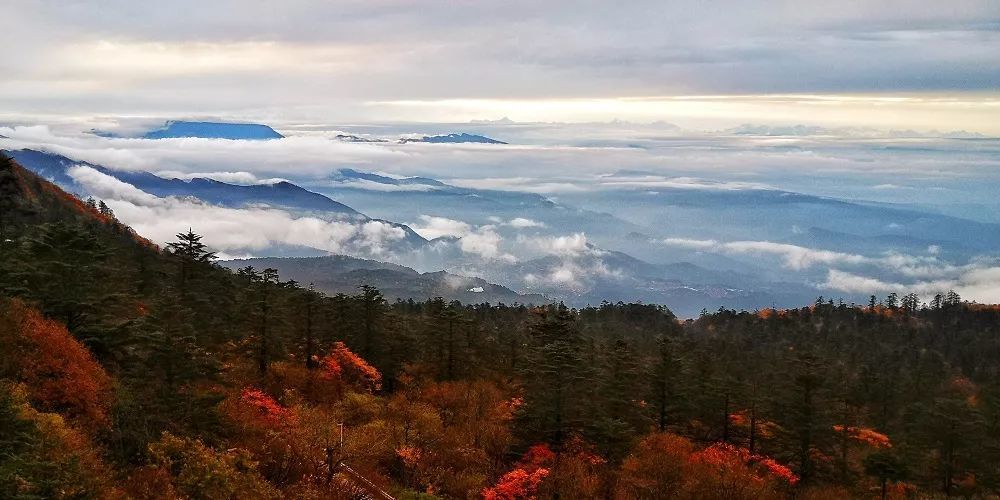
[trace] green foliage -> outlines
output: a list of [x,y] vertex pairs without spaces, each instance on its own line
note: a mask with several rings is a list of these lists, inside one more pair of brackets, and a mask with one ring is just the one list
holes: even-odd
[[243,450],[229,451],[217,451],[205,445],[199,440],[177,437],[166,432],[159,441],[150,445],[149,451],[153,468],[165,471],[172,477],[170,481],[175,491],[188,498],[197,499],[236,498],[255,499],[278,498],[278,491],[263,479],[257,470],[257,465],[249,454]]
[[95,498],[107,496],[112,490],[107,471],[101,461],[97,452],[83,435],[68,426],[62,418],[55,414],[38,412],[28,403],[24,388],[4,382],[0,382],[0,480],[0,497],[21,500],[44,498]]
[[[188,497],[260,497],[320,491],[325,485],[288,464],[324,464],[333,429],[343,422],[356,441],[345,445],[379,483],[464,497],[500,480],[514,465],[511,458],[542,442],[566,458],[585,448],[601,455],[553,473],[548,491],[595,491],[610,494],[619,463],[629,464],[628,491],[639,491],[651,477],[669,492],[675,478],[631,457],[653,430],[667,431],[701,447],[722,442],[716,449],[788,463],[809,489],[835,485],[854,495],[868,495],[872,486],[893,486],[905,479],[925,491],[988,496],[1000,490],[1000,308],[963,303],[956,293],[942,295],[923,308],[914,294],[872,300],[868,309],[822,300],[799,310],[740,312],[722,309],[682,324],[664,307],[622,303],[572,310],[560,305],[534,309],[519,305],[465,305],[437,300],[388,303],[377,289],[365,286],[352,295],[327,296],[282,279],[273,269],[228,271],[214,264],[212,252],[191,228],[164,252],[135,235],[96,202],[92,208],[10,164],[0,162],[0,190],[13,198],[0,198],[0,252],[0,295],[22,297],[84,341],[115,381],[110,429],[92,438],[122,471],[138,469],[130,494],[157,496],[155,485]],[[27,407],[8,392],[0,401],[0,496],[17,498],[24,483],[31,494],[46,497],[68,477],[97,490],[103,473],[71,425]],[[219,417],[220,400],[255,386],[289,411],[277,430],[253,437]],[[381,388],[364,395],[343,390],[323,375],[322,357],[340,342],[381,372]],[[74,462],[51,452],[59,442],[72,442]],[[886,443],[861,439],[834,426],[885,437]],[[10,379],[9,360],[1,354],[0,373]],[[646,449],[650,463],[673,463]],[[266,474],[259,471],[256,461],[267,461]],[[62,441],[49,439],[54,428]]]

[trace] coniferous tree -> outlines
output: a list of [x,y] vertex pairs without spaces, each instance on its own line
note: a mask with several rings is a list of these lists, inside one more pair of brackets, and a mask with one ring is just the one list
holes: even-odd
[[600,375],[599,397],[602,411],[592,417],[599,446],[607,455],[617,459],[621,458],[635,435],[647,426],[636,396],[641,394],[639,385],[642,380],[641,370],[634,353],[626,341],[620,337],[612,340],[604,350],[603,366]]
[[668,423],[672,420],[676,421],[676,416],[670,414],[676,409],[679,395],[678,386],[681,374],[680,360],[675,356],[671,338],[666,335],[661,335],[657,340],[657,353],[652,370],[652,395],[651,400],[654,404],[658,429],[662,432],[666,430]]
[[362,309],[361,320],[361,335],[362,357],[368,360],[378,363],[378,339],[377,339],[379,324],[382,318],[385,301],[384,297],[378,289],[369,285],[362,285],[359,297]]
[[21,189],[14,168],[14,163],[8,156],[0,151],[0,245],[2,245],[10,239],[10,228],[13,218],[21,200]]
[[812,481],[816,472],[814,451],[821,448],[833,428],[826,414],[826,403],[823,392],[824,388],[823,368],[819,359],[814,354],[804,354],[795,357],[792,363],[791,385],[783,409],[787,417],[786,431],[791,453],[793,453],[798,475],[805,484]]
[[27,257],[31,260],[22,264],[17,272],[31,287],[31,296],[41,302],[47,313],[65,322],[68,329],[75,334],[104,305],[108,296],[103,287],[108,270],[105,266],[111,252],[94,234],[81,226],[65,223],[43,225],[36,230],[36,235],[27,241]]
[[269,364],[274,353],[273,322],[271,315],[273,296],[276,289],[279,284],[277,271],[272,268],[268,268],[256,276],[254,284],[256,291],[258,308],[257,309],[257,343],[256,358],[259,377],[263,378],[267,375]]
[[867,456],[864,460],[864,464],[865,473],[878,479],[880,487],[880,499],[885,500],[888,496],[888,485],[890,481],[898,481],[904,479],[906,476],[905,466],[894,452],[890,451],[879,451]]
[[529,329],[529,343],[526,362],[523,366],[522,372],[526,390],[524,410],[521,416],[528,439],[547,442],[560,449],[572,435],[582,433],[586,422],[588,403],[586,395],[591,378],[584,356],[584,340],[575,325],[573,316],[565,306],[559,305],[534,311],[534,317]]
[[206,245],[201,242],[202,236],[195,233],[189,227],[189,231],[185,233],[178,233],[176,236],[178,241],[174,242],[168,243],[167,247],[170,252],[179,259],[178,287],[182,294],[188,294],[188,282],[193,272],[194,268],[200,264],[210,263],[217,255],[213,252],[209,251]]
[[318,367],[318,356],[314,324],[317,296],[314,286],[310,284],[308,289],[304,295],[304,349],[305,367],[309,370],[313,370]]

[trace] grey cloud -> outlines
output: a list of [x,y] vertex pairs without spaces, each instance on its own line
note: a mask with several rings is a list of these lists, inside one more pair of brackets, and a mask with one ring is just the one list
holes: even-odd
[[251,110],[323,107],[312,112],[366,112],[358,103],[369,100],[457,97],[497,98],[727,93],[994,89],[1000,61],[1000,40],[993,29],[1000,17],[998,5],[991,1],[925,2],[857,2],[847,5],[815,1],[790,3],[704,2],[562,2],[422,3],[396,1],[178,2],[152,4],[121,1],[84,4],[57,2],[14,2],[4,7],[6,27],[0,42],[20,48],[0,62],[5,74],[0,103],[23,112],[80,110],[157,111]]

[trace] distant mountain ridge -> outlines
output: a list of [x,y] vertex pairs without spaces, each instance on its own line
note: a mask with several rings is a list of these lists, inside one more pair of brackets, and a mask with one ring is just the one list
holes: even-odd
[[332,180],[340,182],[359,180],[374,182],[382,184],[402,186],[409,185],[422,185],[438,187],[451,187],[440,181],[434,179],[423,177],[404,177],[400,178],[387,176],[374,173],[362,172],[352,169],[344,168],[338,170],[335,174],[331,176]]
[[416,248],[426,244],[426,240],[406,225],[368,216],[345,204],[286,181],[270,184],[246,185],[231,184],[206,178],[182,179],[167,179],[148,172],[134,172],[115,170],[99,165],[76,161],[61,155],[28,149],[4,151],[26,168],[70,191],[81,191],[82,187],[67,173],[69,168],[75,165],[85,165],[158,197],[176,196],[180,197],[191,196],[207,203],[233,208],[244,208],[263,205],[304,215],[352,220],[356,222],[375,221],[387,223],[404,231],[405,237],[399,244],[407,249]]
[[468,143],[497,144],[502,145],[508,143],[480,135],[464,133],[451,133],[445,135],[425,136],[418,138],[401,138],[398,142],[402,144],[412,142],[435,143]]
[[168,121],[162,128],[149,131],[141,137],[148,139],[181,138],[197,138],[243,140],[256,140],[279,139],[285,137],[269,126],[261,124],[247,123],[212,122],[190,121]]
[[278,208],[321,211],[352,215],[363,216],[359,211],[320,194],[312,192],[286,181],[269,184],[246,185],[232,184],[206,178],[179,179],[161,177],[149,172],[115,170],[99,165],[77,161],[61,155],[29,149],[4,151],[25,167],[65,188],[76,188],[76,182],[67,172],[73,165],[85,165],[159,197],[176,196],[192,196],[208,203],[237,208],[250,203],[265,203]]
[[506,287],[490,283],[483,279],[461,276],[442,271],[420,273],[411,268],[400,265],[342,255],[331,255],[320,257],[288,258],[256,258],[221,261],[220,265],[235,270],[249,265],[259,269],[276,268],[281,276],[304,283],[311,283],[320,291],[330,294],[355,294],[361,285],[375,286],[390,300],[402,300],[413,299],[419,301],[437,297],[441,297],[449,301],[457,300],[465,304],[485,303],[522,303],[541,304],[550,302],[539,294],[520,294]]

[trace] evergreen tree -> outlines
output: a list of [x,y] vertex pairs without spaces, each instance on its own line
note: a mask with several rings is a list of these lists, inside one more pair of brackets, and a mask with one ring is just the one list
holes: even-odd
[[642,393],[639,385],[642,381],[642,374],[638,361],[627,342],[623,338],[619,337],[612,340],[604,350],[603,365],[600,376],[599,400],[602,407],[600,413],[594,416],[598,444],[607,456],[618,459],[623,456],[635,434],[647,428],[637,396]]
[[793,455],[799,477],[805,483],[812,481],[816,472],[814,457],[815,450],[823,448],[832,430],[832,425],[827,414],[828,407],[824,395],[823,365],[816,355],[807,353],[795,356],[791,363],[791,384],[787,389],[786,399],[782,402],[782,411],[786,420],[785,428],[789,449]]
[[681,371],[680,360],[675,356],[671,338],[665,334],[657,338],[657,353],[652,371],[651,397],[656,413],[657,426],[660,431],[665,431],[670,420],[676,421],[677,417],[671,414],[677,407],[679,396],[678,386],[681,378]]
[[[100,214],[112,220],[115,220],[115,216],[113,210],[102,200],[97,203],[97,209]],[[189,231],[190,234],[190,228]]]
[[14,162],[7,156],[0,151],[0,292],[10,286],[10,273],[12,269],[11,254],[13,250],[14,242],[13,225],[15,217],[19,211],[21,200],[21,189],[14,170]]
[[591,380],[590,369],[584,358],[584,340],[575,325],[573,316],[565,306],[559,305],[533,311],[534,317],[529,329],[529,342],[527,358],[522,370],[525,387],[525,404],[521,416],[524,431],[530,441],[543,441],[554,445],[558,451],[573,434],[581,434],[591,415],[587,411],[590,405],[586,398]]
[[381,292],[375,287],[368,285],[361,285],[361,292],[358,297],[361,302],[362,311],[361,320],[361,335],[362,357],[378,364],[378,328],[384,312],[385,300]]
[[40,226],[26,244],[27,253],[16,274],[31,288],[30,296],[41,302],[46,313],[64,322],[69,330],[75,333],[107,304],[108,295],[103,289],[109,270],[105,266],[111,251],[90,231],[76,224],[58,223]]
[[199,265],[209,263],[216,258],[216,254],[208,250],[207,246],[201,242],[202,236],[194,233],[189,227],[189,231],[185,233],[178,233],[176,242],[168,243],[167,247],[169,252],[178,258],[179,268],[178,278],[179,288],[182,294],[186,294],[188,290],[188,282],[192,274],[195,267]]
[[865,473],[878,479],[880,487],[880,499],[885,500],[888,496],[888,483],[891,481],[898,481],[906,478],[905,466],[897,456],[896,454],[890,451],[878,451],[867,456],[864,460],[864,464]]

